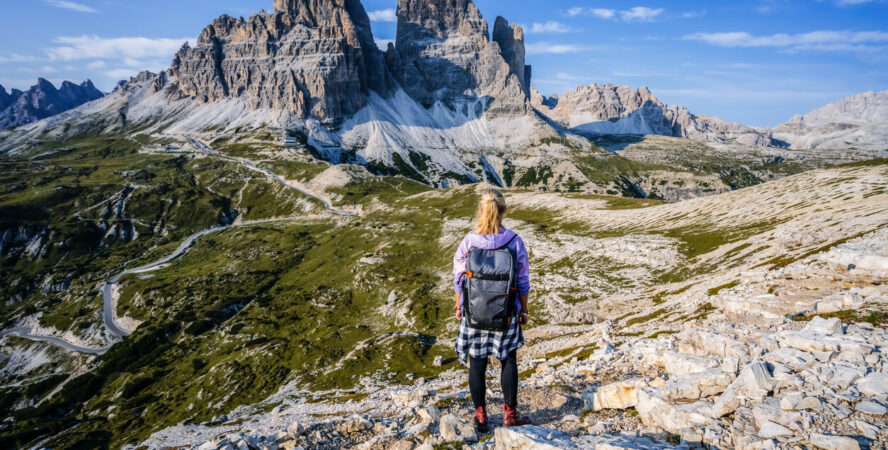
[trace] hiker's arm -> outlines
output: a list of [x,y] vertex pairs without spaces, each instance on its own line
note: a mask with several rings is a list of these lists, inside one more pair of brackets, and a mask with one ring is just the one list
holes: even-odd
[[457,295],[461,294],[463,290],[463,285],[465,280],[466,262],[468,249],[467,240],[463,239],[456,251],[453,258],[453,272],[452,270],[454,291]]
[[521,312],[519,318],[519,325],[526,325],[528,321],[528,294],[523,294],[519,296],[521,308]]
[[517,265],[516,270],[518,295],[525,298],[521,304],[523,310],[526,310],[526,298],[530,290],[530,273],[528,252],[523,241],[519,237],[516,247]]
[[455,300],[456,318],[460,321],[462,316],[460,300],[461,294],[456,292],[455,296]]

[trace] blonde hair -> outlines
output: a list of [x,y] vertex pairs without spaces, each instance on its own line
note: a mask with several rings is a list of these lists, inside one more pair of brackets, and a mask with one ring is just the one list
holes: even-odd
[[476,233],[483,235],[498,234],[506,211],[506,202],[502,193],[495,189],[485,189],[481,194],[479,205],[476,218]]

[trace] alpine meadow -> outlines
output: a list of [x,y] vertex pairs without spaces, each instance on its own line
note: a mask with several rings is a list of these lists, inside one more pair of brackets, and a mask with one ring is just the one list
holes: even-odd
[[[63,23],[45,56],[23,41],[0,38],[0,449],[888,449],[888,33],[869,27],[803,33],[797,28],[816,18],[800,11],[863,9],[888,24],[885,2],[741,2],[744,6],[795,8],[787,28],[757,34],[697,32],[734,13],[734,6],[683,12],[672,1],[628,8],[626,2],[383,0],[276,0],[246,17],[221,14],[203,29],[168,31],[168,36],[198,35],[188,41],[136,37],[95,42],[113,31],[93,29],[113,9],[146,7],[85,0],[33,2],[19,7],[56,10]],[[660,99],[689,94],[687,89],[632,87],[606,79],[590,83],[604,66],[606,46],[675,45],[677,63],[651,70],[675,70],[706,74],[679,56],[688,45],[739,58],[773,52],[797,74],[773,84],[776,104],[809,97],[789,87],[819,76],[800,60],[812,53],[828,61],[839,48],[855,55],[841,73],[817,86],[865,81],[882,88],[836,98],[775,126],[751,126],[691,111]],[[468,366],[460,362],[453,276],[482,276],[459,270],[460,242],[477,232],[479,202],[495,188],[506,204],[502,226],[519,234],[529,262],[529,302],[513,315],[521,322],[522,346],[517,350],[518,403],[533,424],[510,427],[504,358],[486,368],[491,430],[480,431]],[[85,69],[105,70],[115,57],[140,71],[160,58],[163,66],[108,85],[59,81],[53,73]],[[599,26],[644,28],[679,23],[677,35],[656,44],[658,29],[637,40],[587,34]],[[174,7],[218,16],[230,7],[203,1]],[[520,20],[490,19],[478,8],[514,9]],[[13,79],[34,70],[43,70],[37,84],[28,89]],[[570,59],[600,66],[577,80]],[[720,75],[739,86],[755,76]],[[743,103],[761,100],[766,94],[743,94]],[[566,92],[554,92],[565,81],[577,85]],[[637,83],[641,74],[624,74],[625,82]]]

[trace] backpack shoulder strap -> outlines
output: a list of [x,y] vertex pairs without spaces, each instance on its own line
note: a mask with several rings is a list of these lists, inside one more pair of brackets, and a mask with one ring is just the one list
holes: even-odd
[[517,238],[517,234],[513,234],[513,235],[505,244],[501,246],[496,248],[496,250],[498,250],[506,248]]

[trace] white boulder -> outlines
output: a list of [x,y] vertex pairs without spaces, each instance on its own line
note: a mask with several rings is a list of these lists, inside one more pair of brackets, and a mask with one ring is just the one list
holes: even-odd
[[875,415],[883,415],[888,414],[888,408],[881,404],[876,402],[870,401],[861,401],[856,405],[856,409],[861,412],[866,414]]
[[808,323],[804,329],[807,331],[825,334],[828,335],[840,335],[844,334],[844,328],[841,321],[836,318],[824,319],[820,316],[816,316]]
[[671,378],[666,384],[659,388],[658,392],[661,397],[671,402],[695,400],[720,394],[734,381],[735,375],[724,372],[720,369],[710,369],[703,372],[688,374]]
[[663,356],[663,364],[666,372],[672,376],[676,376],[699,372],[703,372],[711,368],[718,367],[718,362],[712,359],[691,355],[672,352],[666,352]]
[[712,404],[704,401],[688,404],[673,405],[658,395],[657,389],[652,388],[640,388],[638,392],[638,404],[636,408],[643,423],[647,426],[659,428],[674,434],[681,434],[683,429],[701,427],[707,424],[712,416]]
[[859,442],[855,439],[850,437],[830,435],[818,433],[814,433],[810,435],[809,441],[813,447],[826,450],[860,450]]
[[631,379],[613,383],[597,388],[592,395],[592,409],[598,411],[605,409],[624,409],[636,406],[638,402],[637,395],[637,390],[641,387],[648,386],[644,379]]
[[476,440],[473,425],[464,421],[452,414],[447,414],[442,416],[439,422],[439,429],[441,437],[446,441],[467,441]]
[[888,374],[879,372],[876,372],[859,379],[856,382],[857,388],[862,394],[873,397],[878,396],[888,396]]
[[794,434],[793,431],[784,426],[769,420],[764,421],[764,422],[759,430],[759,436],[766,439],[771,439],[779,437],[791,436]]
[[578,449],[577,445],[572,442],[568,436],[558,431],[537,426],[531,425],[517,427],[497,427],[494,434],[494,439],[496,443],[495,450],[549,450]]
[[437,420],[440,414],[440,410],[435,406],[429,406],[429,407],[418,409],[417,414],[423,422],[431,422]]

